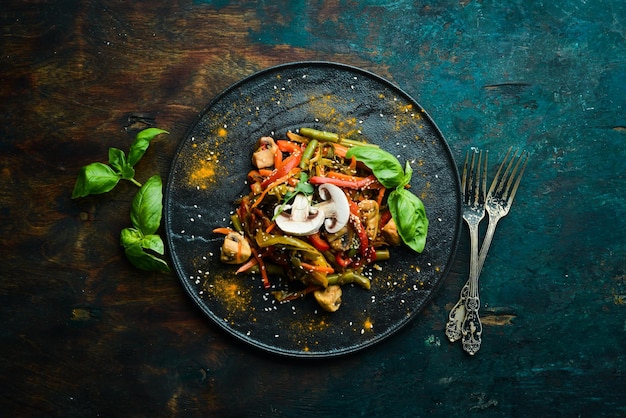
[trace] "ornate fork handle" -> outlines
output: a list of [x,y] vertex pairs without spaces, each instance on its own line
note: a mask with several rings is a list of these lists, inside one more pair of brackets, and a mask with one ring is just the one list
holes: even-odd
[[462,342],[463,348],[468,354],[473,355],[479,350],[481,345],[482,325],[478,313],[480,302],[479,298],[470,296],[466,301],[467,311],[462,326]]
[[450,341],[454,342],[462,337],[462,325],[467,312],[466,302],[469,297],[478,295],[476,282],[480,270],[478,266],[479,238],[479,225],[484,216],[485,206],[487,155],[484,159],[482,151],[478,153],[477,166],[475,153],[470,160],[468,151],[464,164],[462,181],[463,197],[463,218],[467,224],[470,234],[470,278],[461,290],[460,297],[457,303],[450,311],[445,333]]
[[479,239],[478,222],[474,224],[469,224],[471,254],[470,259],[469,290],[469,295],[465,300],[465,316],[461,325],[462,341],[464,350],[473,355],[479,350],[481,343],[482,326],[479,316],[480,301],[479,296],[478,280],[480,271],[479,266]]
[[[446,335],[452,343],[462,338],[463,332],[463,325],[468,309],[475,307],[476,311],[474,315],[478,320],[482,333],[482,326],[478,314],[478,310],[480,307],[480,301],[477,293],[475,297],[475,301],[468,301],[470,294],[470,283],[472,279],[468,278],[460,293],[460,297],[455,306],[451,309],[446,327]],[[499,218],[491,216],[489,220],[487,231],[479,254],[478,261],[477,274],[475,279],[476,285],[481,272],[494,235]],[[476,350],[480,347],[480,336],[478,336],[478,344]],[[474,343],[472,346],[476,346]]]
[[455,305],[450,311],[445,333],[451,343],[460,339],[462,335],[461,327],[464,320],[466,311],[465,302],[469,296],[469,289],[470,283],[469,279],[461,289],[459,299]]

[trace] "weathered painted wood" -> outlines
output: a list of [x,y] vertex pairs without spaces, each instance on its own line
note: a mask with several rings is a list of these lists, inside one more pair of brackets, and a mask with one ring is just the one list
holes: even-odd
[[[222,1],[118,2],[25,1],[8,1],[0,15],[0,313],[0,407],[7,416],[427,416],[488,415],[499,416],[618,416],[626,414],[625,397],[626,272],[625,135],[626,80],[625,3],[617,0],[533,2],[413,1],[235,2]],[[418,100],[438,123],[457,157],[471,145],[490,149],[493,167],[509,146],[529,149],[532,159],[510,215],[501,222],[481,279],[484,323],[483,348],[473,359],[445,339],[444,324],[467,274],[468,247],[465,235],[452,273],[429,307],[405,330],[369,350],[343,358],[312,363],[275,358],[234,342],[205,319],[186,296],[174,275],[139,272],[126,261],[117,236],[129,223],[128,213],[135,188],[126,183],[107,196],[69,199],[79,167],[93,161],[105,161],[108,147],[127,148],[138,129],[154,125],[171,131],[154,142],[137,168],[143,180],[156,173],[165,177],[179,141],[200,110],[224,88],[255,71],[283,62],[328,59],[358,66],[390,79]]]

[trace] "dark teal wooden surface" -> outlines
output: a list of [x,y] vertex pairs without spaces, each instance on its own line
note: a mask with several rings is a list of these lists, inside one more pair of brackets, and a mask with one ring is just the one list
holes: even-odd
[[[626,219],[626,3],[620,0],[584,1],[335,1],[175,1],[160,5],[149,2],[9,2],[2,13],[0,92],[0,307],[0,407],[12,416],[563,416],[626,416]],[[133,128],[146,120],[172,132],[152,146],[140,169],[166,175],[177,144],[195,116],[217,93],[242,77],[275,64],[304,60],[331,60],[359,66],[386,77],[415,98],[437,122],[459,161],[470,146],[489,149],[493,168],[510,146],[527,149],[532,156],[511,213],[501,221],[481,278],[482,313],[487,318],[481,351],[471,358],[445,339],[444,324],[467,274],[468,240],[465,232],[452,273],[428,308],[402,332],[366,351],[337,359],[312,362],[271,357],[235,342],[206,320],[186,297],[175,276],[137,272],[125,261],[116,232],[128,224],[126,211],[133,194],[129,186],[106,198],[68,199],[80,165],[105,158],[108,146],[126,148]]]

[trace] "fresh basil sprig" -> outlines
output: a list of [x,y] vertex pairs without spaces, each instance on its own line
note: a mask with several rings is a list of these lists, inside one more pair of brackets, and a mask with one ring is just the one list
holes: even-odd
[[[349,149],[345,158],[355,158],[370,168],[380,183],[386,188],[390,189],[398,187],[405,179],[404,171],[399,161],[391,154],[377,147],[363,146],[354,146]],[[403,186],[409,182],[404,182]]]
[[376,147],[360,146],[353,146],[346,154],[346,158],[354,158],[369,167],[380,183],[388,189],[392,189],[388,197],[387,201],[392,217],[395,221],[398,232],[404,243],[420,254],[424,250],[428,229],[428,220],[423,202],[405,187],[410,182],[412,175],[412,168],[407,160],[404,171],[398,159],[388,152]]
[[72,198],[79,198],[94,194],[101,194],[112,190],[122,179],[130,181],[140,188],[133,200],[130,215],[132,227],[123,229],[120,235],[120,243],[124,247],[126,256],[135,267],[145,270],[170,271],[169,266],[163,258],[165,250],[162,238],[156,233],[160,225],[162,215],[163,203],[162,182],[160,176],[156,175],[149,178],[143,185],[136,180],[134,167],[144,155],[151,141],[159,134],[167,134],[167,131],[157,128],[149,128],[139,132],[130,147],[128,154],[117,148],[110,148],[108,154],[109,159],[108,164],[97,162],[82,167],[72,193]]
[[160,225],[162,213],[162,182],[160,176],[156,175],[146,181],[134,198],[132,204],[130,216],[133,227],[126,228],[121,231],[120,238],[121,245],[125,248],[126,256],[135,267],[146,270],[170,271],[167,263],[156,255],[163,256],[165,252],[163,240],[156,233]]
[[152,139],[160,134],[169,132],[156,128],[149,128],[139,132],[131,146],[127,157],[123,150],[116,148],[110,148],[108,153],[109,161],[109,165],[98,162],[92,163],[81,168],[78,178],[72,193],[72,198],[84,197],[89,195],[106,193],[114,188],[121,179],[128,180],[141,188],[140,183],[134,179],[135,172],[134,167],[137,162],[143,157]]

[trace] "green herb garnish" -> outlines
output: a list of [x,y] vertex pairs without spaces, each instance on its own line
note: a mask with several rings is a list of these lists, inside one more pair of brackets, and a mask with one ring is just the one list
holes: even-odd
[[388,197],[387,201],[392,217],[395,221],[398,232],[404,243],[420,254],[424,250],[428,229],[428,221],[423,203],[418,197],[404,187],[410,182],[412,175],[412,168],[407,160],[404,170],[398,160],[390,153],[379,148],[364,146],[354,146],[347,151],[346,158],[355,158],[367,166],[385,188],[392,189]]
[[306,172],[301,172],[299,180],[294,189],[287,192],[284,197],[282,204],[278,208],[272,219],[275,220],[278,215],[283,212],[285,206],[299,193],[301,193],[308,196],[314,193],[314,187],[308,181],[308,176]]
[[162,238],[156,233],[160,225],[163,205],[162,180],[157,174],[149,178],[143,185],[136,180],[134,166],[144,155],[151,141],[159,134],[167,134],[167,131],[156,128],[149,128],[139,132],[130,147],[128,155],[118,148],[110,148],[108,154],[109,159],[108,164],[95,162],[82,167],[72,193],[72,198],[79,198],[94,194],[101,194],[111,191],[122,180],[128,180],[140,188],[133,200],[130,215],[132,227],[123,229],[120,235],[120,243],[125,249],[126,256],[135,267],[145,270],[170,271],[167,263],[162,257],[165,252],[164,244]]

